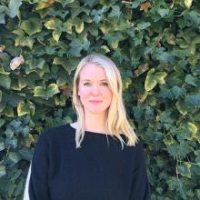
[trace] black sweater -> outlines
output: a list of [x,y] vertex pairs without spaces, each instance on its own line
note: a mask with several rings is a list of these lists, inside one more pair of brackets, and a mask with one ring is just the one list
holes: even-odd
[[83,147],[76,149],[75,146],[75,129],[68,124],[46,131],[40,136],[34,152],[32,163],[32,167],[31,176],[29,184],[29,194],[30,200],[145,200],[149,199],[149,186],[146,171],[144,152],[141,142],[138,142],[135,147],[130,147],[125,145],[123,150],[119,140],[111,136],[99,133],[95,133],[86,131],[84,139],[81,145]]

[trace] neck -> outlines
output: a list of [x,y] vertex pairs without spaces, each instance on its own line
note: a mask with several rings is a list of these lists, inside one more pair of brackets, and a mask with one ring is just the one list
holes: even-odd
[[105,113],[104,115],[100,114],[92,114],[88,113],[90,114],[85,114],[85,131],[89,131],[103,133],[107,133],[106,123],[107,121],[107,116]]

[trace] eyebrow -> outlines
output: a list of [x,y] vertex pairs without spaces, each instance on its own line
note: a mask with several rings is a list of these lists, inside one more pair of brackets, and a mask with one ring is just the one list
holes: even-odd
[[[100,81],[100,82],[109,81],[107,79],[103,79],[101,80]],[[93,81],[89,79],[82,79],[84,80],[80,80],[83,81]]]

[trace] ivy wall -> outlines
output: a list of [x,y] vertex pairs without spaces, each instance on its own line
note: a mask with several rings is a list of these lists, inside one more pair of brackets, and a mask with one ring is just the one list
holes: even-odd
[[144,143],[147,160],[148,173],[151,185],[151,200],[180,200],[189,199],[196,200],[200,199],[200,76],[200,4],[199,0],[109,0],[1,0],[0,5],[0,200],[16,200],[21,199],[27,172],[38,136],[44,129],[73,121],[75,117],[71,104],[72,79],[75,67],[81,58],[91,52],[97,52],[105,54],[113,59],[119,67],[123,77],[125,103],[131,120],[135,126],[139,136]]

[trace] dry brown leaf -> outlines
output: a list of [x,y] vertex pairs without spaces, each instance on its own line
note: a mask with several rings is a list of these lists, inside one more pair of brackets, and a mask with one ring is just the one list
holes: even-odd
[[0,45],[0,53],[1,53],[5,50],[6,46],[4,45]]
[[20,55],[19,57],[16,57],[11,60],[10,64],[10,68],[13,70],[17,69],[20,65],[24,63],[24,59],[23,56]]
[[149,8],[151,8],[151,6],[150,2],[146,2],[140,5],[140,11],[148,12]]

